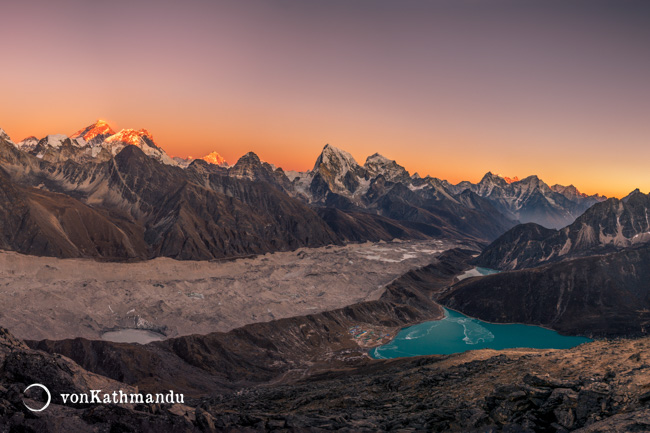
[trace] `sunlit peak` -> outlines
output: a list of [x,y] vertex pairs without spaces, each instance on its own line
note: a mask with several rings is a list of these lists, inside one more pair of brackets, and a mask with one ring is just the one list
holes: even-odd
[[149,140],[153,141],[153,136],[145,129],[136,130],[132,129],[122,129],[121,131],[111,136],[106,139],[107,142],[121,142],[127,144],[139,146],[143,137],[147,137]]
[[216,152],[213,152],[201,158],[203,160],[211,164],[220,165],[225,165],[226,161],[220,154]]
[[106,121],[101,120],[97,120],[94,124],[80,130],[71,136],[71,138],[77,138],[82,137],[85,141],[89,141],[96,137],[100,135],[113,135],[114,131],[110,127]]

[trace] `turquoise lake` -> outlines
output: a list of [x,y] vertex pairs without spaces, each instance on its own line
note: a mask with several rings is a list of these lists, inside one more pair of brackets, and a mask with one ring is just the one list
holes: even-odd
[[584,337],[563,336],[554,331],[536,326],[517,324],[494,324],[481,321],[464,315],[456,311],[445,309],[446,316],[443,320],[427,322],[403,329],[398,334],[390,343],[373,349],[369,352],[371,357],[378,359],[383,359],[424,355],[457,353],[479,349],[535,348],[544,349],[567,349],[592,340]]
[[[402,329],[390,343],[370,350],[369,355],[376,359],[383,359],[424,355],[461,353],[469,350],[486,349],[528,348],[551,349],[567,349],[592,340],[584,337],[563,336],[554,331],[536,326],[517,324],[493,324],[469,317],[453,310],[445,309],[445,319],[423,323]],[[478,268],[479,272],[484,275],[489,271]]]

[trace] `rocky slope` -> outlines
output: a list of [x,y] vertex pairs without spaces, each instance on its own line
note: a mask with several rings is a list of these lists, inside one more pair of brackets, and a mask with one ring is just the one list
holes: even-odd
[[[411,177],[405,169],[394,161],[377,154],[368,157],[364,166],[359,165],[350,154],[327,144],[319,156],[312,171],[304,173],[293,173],[291,185],[296,194],[309,202],[327,208],[326,214],[333,228],[344,233],[353,231],[353,226],[363,226],[364,230],[375,231],[371,227],[387,218],[403,232],[419,232],[421,236],[450,236],[456,238],[471,238],[479,241],[493,239],[515,224],[487,200],[473,193],[461,191],[457,195],[448,189],[445,182],[429,177],[425,178]],[[338,212],[330,211],[335,208]]]
[[528,432],[617,432],[648,431],[650,427],[650,383],[647,376],[650,366],[647,351],[650,346],[648,338],[639,341],[594,342],[566,351],[532,350],[478,351],[449,356],[431,356],[370,363],[362,367],[343,371],[331,371],[290,385],[258,388],[214,398],[201,403],[200,409],[212,415],[211,420],[217,428],[250,428],[262,431],[277,429],[319,431],[375,432],[379,431]]
[[[324,313],[254,324],[228,332],[176,338],[143,346],[77,339],[73,340],[30,342],[31,350],[5,332],[0,335],[0,425],[34,431],[98,431],[110,425],[141,431],[397,431],[531,431],[647,431],[650,399],[650,339],[593,342],[568,350],[485,350],[447,356],[434,356],[389,360],[373,360],[364,355],[370,346],[383,342],[385,333],[393,335],[403,325],[440,317],[442,311],[434,299],[445,298],[457,275],[467,268],[472,251],[449,250],[430,265],[410,272],[389,284],[380,299]],[[22,404],[22,389],[37,380],[64,389],[84,391],[88,387],[137,387],[143,392],[173,389],[187,394],[187,406],[139,405],[129,407],[81,405],[71,407],[55,402],[51,411],[41,414],[29,413]],[[376,335],[371,341],[356,338],[349,330],[356,325]],[[487,279],[529,271],[516,271],[481,278]],[[451,288],[475,281],[470,278]],[[607,299],[595,303],[607,306]],[[79,365],[56,353],[70,357]]]
[[[384,216],[386,203],[392,199],[381,200],[386,193],[396,186],[395,194],[402,194],[400,205],[404,208],[397,220],[411,225],[424,224],[423,229],[447,231],[449,227],[466,235],[476,236],[476,233],[464,233],[465,228],[459,226],[459,221],[464,217],[472,220],[477,232],[485,234],[482,240],[491,240],[512,225],[511,221],[534,222],[550,227],[561,227],[571,222],[586,209],[605,198],[597,195],[589,196],[581,193],[573,186],[555,185],[551,188],[534,175],[522,180],[502,178],[489,172],[479,183],[462,182],[457,185],[432,177],[421,178],[416,174],[412,176],[398,163],[379,154],[369,156],[362,167],[349,153],[328,144],[317,158],[312,170],[305,172],[286,172],[261,160],[252,152],[245,155],[232,167],[228,167],[223,159],[215,153],[202,158],[212,166],[222,168],[221,172],[235,178],[267,182],[289,195],[300,198],[312,204],[324,205],[346,212],[351,210]],[[167,165],[185,168],[192,165],[192,158],[171,158],[154,142],[152,134],[146,130],[125,129],[115,133],[107,123],[101,120],[78,131],[69,137],[61,134],[49,135],[41,139],[30,137],[15,144],[6,137],[13,146],[43,161],[55,164],[73,161],[79,163],[96,163],[108,161],[128,145],[137,146],[149,157]],[[476,203],[484,199],[482,205],[466,207],[460,195],[468,190],[479,196],[471,200]],[[425,214],[432,211],[437,215],[434,220]],[[403,195],[408,189],[409,197]]]
[[[185,417],[177,415],[191,408],[180,405],[137,405],[93,406],[80,404],[74,405],[65,405],[60,397],[60,393],[88,393],[90,389],[99,389],[107,393],[121,390],[126,393],[136,392],[136,389],[127,385],[87,371],[68,358],[31,349],[19,340],[15,339],[6,329],[0,327],[0,432],[66,432],[70,433],[83,432],[121,431],[160,432],[168,431],[189,432],[201,431]],[[39,393],[23,393],[27,386],[34,383],[46,384],[52,396],[51,404],[42,412],[34,412],[27,410],[25,403],[35,408],[43,406],[46,401]]]
[[[4,183],[11,189],[22,189],[21,195],[40,195],[15,211],[7,200],[0,212],[21,215],[29,232],[14,234],[27,240],[3,239],[2,247],[28,253],[70,257],[94,257],[111,260],[139,259],[163,256],[185,259],[209,259],[353,241],[432,238],[441,237],[488,243],[515,225],[517,220],[537,222],[552,227],[571,222],[590,205],[601,200],[601,196],[586,196],[573,187],[549,187],[535,176],[513,181],[488,173],[478,184],[463,182],[457,185],[432,177],[412,176],[398,163],[378,154],[369,156],[362,167],[350,154],[327,144],[309,172],[286,172],[262,160],[250,151],[230,167],[215,156],[206,160],[172,159],[156,144],[148,130],[125,129],[115,133],[106,122],[99,121],[70,136],[49,135],[41,139],[30,137],[16,144],[5,134],[0,139],[0,163]],[[56,193],[66,195],[66,212],[40,202],[57,202]],[[33,233],[39,233],[44,245],[32,242]],[[76,219],[74,223],[61,219],[63,214]],[[83,227],[85,233],[74,233],[74,226]],[[35,201],[40,201],[36,211],[29,206]]]
[[504,272],[483,277],[466,279],[453,286],[439,301],[449,307],[486,321],[505,323],[521,323],[541,325],[569,334],[592,336],[636,336],[647,335],[650,330],[650,247],[644,246],[610,254],[572,259],[535,268]]
[[566,258],[606,253],[645,243],[650,242],[650,223],[648,218],[650,206],[650,195],[643,194],[637,190],[622,200],[612,198],[591,207],[573,223],[560,230],[549,230],[534,224],[528,224],[517,226],[504,234],[487,247],[475,261],[478,265],[496,269],[518,269],[537,266],[546,263],[559,261]]

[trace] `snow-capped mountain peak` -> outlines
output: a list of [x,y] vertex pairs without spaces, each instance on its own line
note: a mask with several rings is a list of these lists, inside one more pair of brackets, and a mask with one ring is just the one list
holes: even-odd
[[95,138],[101,136],[100,138],[114,135],[115,133],[111,128],[107,122],[102,120],[97,120],[96,122],[78,131],[70,137],[73,139],[81,138],[87,142],[89,142]]
[[479,183],[490,183],[499,182],[503,180],[503,178],[502,178],[496,174],[494,174],[490,171],[488,171],[483,177]]
[[317,171],[322,164],[340,168],[340,173],[346,173],[351,170],[355,170],[361,167],[360,166],[351,154],[343,150],[327,144],[323,149],[321,153],[317,159],[314,167],[314,171]]
[[16,147],[22,150],[27,152],[31,151],[35,149],[39,142],[39,139],[33,136],[30,136],[17,143],[16,142]]
[[364,167],[372,176],[383,175],[386,180],[393,181],[400,179],[406,179],[411,177],[404,167],[398,164],[393,160],[391,160],[377,153],[367,157]]
[[502,188],[508,185],[504,179],[497,175],[491,172],[487,172],[478,184],[476,184],[478,188],[476,192],[480,195],[484,197],[490,196],[495,188]]
[[228,165],[226,161],[218,152],[214,151],[209,154],[204,156],[205,157],[199,158],[211,164],[222,166],[226,166]]
[[[153,144],[155,147],[155,143],[153,137],[150,132],[145,129],[136,130],[134,129],[122,129],[121,131],[106,138],[105,142],[110,143],[121,143],[125,145],[133,145],[141,147],[143,143],[149,145]],[[152,143],[146,143],[145,138],[149,140]]]
[[396,162],[393,160],[391,160],[382,155],[378,153],[376,153],[366,158],[366,165],[370,163],[379,164],[387,164],[392,162]]
[[506,181],[506,183],[510,184],[514,182],[518,182],[520,179],[516,176],[512,177],[514,178],[506,177],[502,178]]
[[328,189],[332,192],[346,196],[352,196],[364,193],[369,188],[369,174],[367,170],[359,165],[351,154],[328,144],[327,144],[318,157],[312,171],[313,179],[310,187],[314,196],[318,200],[323,199],[326,195]]
[[113,155],[117,154],[122,149],[126,146],[131,145],[137,146],[147,155],[167,165],[178,165],[164,150],[156,145],[151,133],[145,129],[136,130],[134,129],[123,129],[117,133],[106,138],[102,146],[109,148]]
[[550,186],[552,190],[565,196],[568,198],[576,198],[581,197],[585,198],[589,196],[588,195],[580,192],[574,185],[565,186],[557,184]]

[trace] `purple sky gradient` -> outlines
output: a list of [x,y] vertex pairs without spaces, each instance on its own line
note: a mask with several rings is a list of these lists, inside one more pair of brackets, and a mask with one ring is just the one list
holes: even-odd
[[308,169],[325,143],[349,150],[361,163],[376,150],[414,171],[455,181],[479,180],[487,170],[511,177],[537,174],[550,183],[574,184],[586,192],[622,196],[638,186],[646,193],[650,187],[650,82],[650,1],[468,1],[374,0],[336,1],[233,1],[116,1],[103,3],[83,1],[23,1],[1,6],[0,50],[3,61],[0,85],[0,125],[17,141],[29,135],[70,134],[99,118],[109,120],[114,128],[147,128],[171,155],[200,156],[216,150],[232,163],[249,149],[286,169]]

